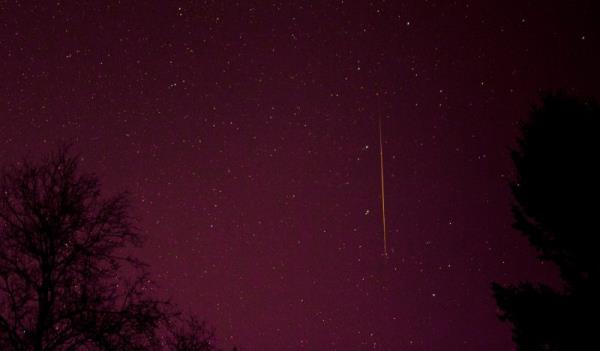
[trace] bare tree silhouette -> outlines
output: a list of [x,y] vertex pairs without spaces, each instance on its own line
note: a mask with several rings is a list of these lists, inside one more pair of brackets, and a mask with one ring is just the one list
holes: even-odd
[[517,286],[504,286],[494,282],[493,291],[500,311],[500,319],[512,323],[513,337],[518,350],[583,350],[600,349],[600,344],[595,334],[600,324],[598,317],[600,310],[600,261],[598,257],[599,232],[597,219],[600,178],[600,169],[597,164],[600,147],[600,109],[594,101],[577,99],[561,94],[552,94],[544,96],[542,105],[533,109],[530,120],[522,126],[522,136],[518,141],[518,148],[512,155],[517,171],[517,179],[512,185],[512,192],[516,202],[513,208],[515,226],[539,252],[539,259],[557,264],[564,286],[559,292],[543,284],[523,283]]
[[128,205],[127,194],[121,194],[108,198],[101,198],[98,179],[93,175],[79,174],[77,158],[68,155],[68,148],[64,147],[38,164],[24,162],[5,170],[0,179],[0,349],[45,351],[58,350],[146,350],[158,345],[157,328],[167,316],[167,303],[151,298],[147,292],[150,282],[141,262],[126,254],[124,249],[141,244],[141,238],[133,226],[127,213]]
[[205,323],[192,316],[193,317],[185,317],[177,321],[178,323],[170,329],[170,334],[167,338],[167,344],[170,350],[177,351],[208,351],[217,350],[214,345],[214,332],[208,328]]

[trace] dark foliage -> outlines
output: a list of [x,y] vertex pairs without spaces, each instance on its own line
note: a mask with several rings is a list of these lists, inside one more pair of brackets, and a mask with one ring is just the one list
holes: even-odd
[[511,185],[515,201],[513,211],[515,220],[514,227],[520,231],[539,252],[539,259],[557,264],[564,286],[559,292],[541,283],[536,286],[528,283],[515,286],[503,286],[493,283],[493,290],[500,311],[500,319],[510,322],[513,327],[513,338],[519,350],[563,350],[600,349],[600,344],[595,337],[594,331],[599,328],[600,264],[598,257],[599,232],[597,218],[600,177],[598,154],[600,147],[600,110],[596,102],[580,100],[561,94],[544,96],[542,105],[533,109],[530,120],[522,127],[522,136],[518,141],[518,148],[512,154],[517,173],[517,180]]
[[24,162],[4,171],[0,180],[0,350],[28,351],[135,350],[209,351],[215,349],[212,345],[212,334],[208,334],[204,325],[193,319],[181,320],[170,303],[152,298],[149,292],[152,283],[144,269],[144,264],[127,254],[129,248],[141,245],[141,239],[130,220],[126,193],[107,198],[101,197],[99,183],[94,175],[79,174],[77,158],[69,156],[67,148],[63,148],[39,164]]

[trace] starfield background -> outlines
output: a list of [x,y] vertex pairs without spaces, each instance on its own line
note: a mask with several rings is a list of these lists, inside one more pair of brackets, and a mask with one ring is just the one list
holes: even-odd
[[[509,326],[498,322],[490,282],[557,281],[555,268],[535,261],[535,251],[511,227],[509,179],[514,175],[509,153],[519,129],[518,125],[542,92],[558,89],[581,96],[600,97],[600,28],[597,23],[600,7],[596,1],[273,1],[28,2],[1,1],[0,12],[0,163],[11,164],[25,157],[36,158],[67,142],[81,155],[82,168],[100,176],[105,193],[130,190],[138,226],[149,239],[137,255],[150,264],[158,295],[172,297],[179,305],[215,325],[219,344],[250,350],[513,350]],[[383,258],[378,123],[382,121],[389,256]]]

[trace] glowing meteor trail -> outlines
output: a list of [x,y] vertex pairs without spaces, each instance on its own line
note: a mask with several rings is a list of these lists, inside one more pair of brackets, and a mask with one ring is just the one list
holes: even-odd
[[383,236],[384,256],[388,256],[387,247],[387,230],[386,226],[385,203],[384,178],[384,170],[383,153],[382,130],[382,120],[379,116],[379,142],[380,164],[381,191],[381,200],[382,216],[383,232]]

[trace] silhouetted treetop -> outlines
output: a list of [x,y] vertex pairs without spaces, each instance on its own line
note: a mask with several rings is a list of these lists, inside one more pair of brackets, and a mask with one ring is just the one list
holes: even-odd
[[217,349],[214,345],[214,333],[210,330],[208,328],[205,323],[200,321],[194,317],[189,317],[178,321],[179,323],[170,327],[170,334],[167,338],[167,344],[172,351],[217,351]]
[[598,158],[600,147],[600,111],[596,102],[580,100],[560,94],[544,96],[542,105],[533,109],[530,120],[522,126],[523,135],[519,140],[518,149],[512,153],[518,176],[512,185],[512,189],[516,204],[513,209],[516,221],[515,227],[522,232],[539,251],[542,259],[555,262],[560,269],[562,277],[573,289],[592,277],[597,281],[598,275],[597,244],[599,235],[597,218],[600,177]]
[[68,155],[67,149],[63,148],[40,163],[24,162],[5,170],[0,179],[0,350],[145,350],[157,342],[155,333],[160,322],[165,318],[164,303],[150,297],[146,292],[149,280],[140,262],[126,254],[125,248],[142,243],[127,214],[128,206],[127,195],[121,194],[106,198],[101,197],[97,177],[79,173],[77,158]]
[[38,163],[24,161],[5,169],[0,176],[0,350],[25,351],[90,351],[101,350],[210,351],[215,350],[213,333],[201,322],[194,317],[183,317],[170,302],[155,299],[150,293],[152,285],[143,263],[128,254],[130,248],[141,245],[142,241],[130,218],[128,196],[124,193],[109,197],[101,196],[99,181],[94,175],[80,173],[77,157],[70,155],[67,146]]
[[504,286],[496,283],[492,286],[497,304],[501,312],[499,318],[512,324],[514,341],[519,351],[542,350],[584,350],[600,349],[596,334],[599,326],[598,319],[600,312],[600,263],[598,251],[599,233],[597,220],[600,174],[597,162],[600,148],[600,109],[594,101],[578,99],[561,94],[551,94],[543,97],[541,106],[533,108],[530,118],[522,127],[522,135],[518,140],[518,147],[512,154],[518,176],[511,186],[515,201],[513,211],[515,220],[514,227],[520,231],[538,251],[540,260],[553,262],[558,266],[564,285],[560,292],[542,284],[523,283],[516,286]]

